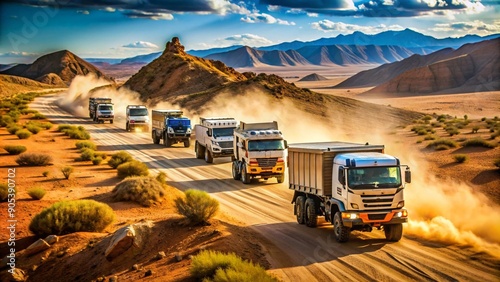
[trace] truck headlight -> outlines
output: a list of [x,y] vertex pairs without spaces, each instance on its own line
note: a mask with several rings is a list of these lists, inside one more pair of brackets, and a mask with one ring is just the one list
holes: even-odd
[[213,140],[211,141],[213,145],[218,146],[220,147],[219,143],[216,141]]
[[355,203],[351,203],[351,207],[354,209],[359,209],[359,206]]
[[167,132],[170,133],[174,133],[174,132],[173,128],[169,127],[168,126]]
[[342,218],[345,219],[349,219],[353,220],[359,218],[358,214],[356,213],[342,213]]
[[404,207],[404,203],[405,205],[404,201],[400,201],[397,206],[397,208],[401,208]]
[[190,134],[191,132],[191,128],[188,128],[186,131],[187,134]]
[[398,212],[395,214],[395,217],[399,217],[400,218],[404,217],[408,217],[408,213],[407,210],[403,210]]

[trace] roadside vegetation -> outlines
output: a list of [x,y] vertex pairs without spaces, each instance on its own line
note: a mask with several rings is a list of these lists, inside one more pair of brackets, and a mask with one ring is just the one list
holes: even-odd
[[166,196],[166,191],[162,183],[161,183],[156,179],[151,177],[141,176],[133,177],[127,178],[122,181],[116,185],[112,192],[113,199],[116,201],[130,201],[135,202],[143,206],[149,207],[155,204],[162,202]]
[[205,223],[217,213],[219,209],[219,202],[211,197],[207,192],[193,189],[189,189],[184,192],[184,197],[179,197],[174,200],[176,209],[177,209],[178,213],[182,215],[188,220],[190,224],[195,225]]

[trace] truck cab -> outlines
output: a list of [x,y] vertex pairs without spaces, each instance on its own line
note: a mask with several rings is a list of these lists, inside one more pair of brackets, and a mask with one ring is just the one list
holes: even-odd
[[154,144],[159,144],[160,140],[163,139],[164,145],[165,147],[169,147],[172,145],[180,142],[184,144],[184,147],[190,147],[190,137],[192,132],[191,127],[191,122],[189,118],[183,116],[183,112],[180,110],[152,110],[152,138]]
[[253,178],[261,178],[265,180],[272,177],[276,178],[278,183],[284,182],[285,164],[284,160],[286,152],[287,144],[278,128],[278,123],[275,121],[264,123],[248,123],[240,122],[240,126],[234,132],[234,145],[235,159],[232,164],[232,171],[233,179],[240,180],[245,184],[249,184]]
[[237,122],[234,118],[222,117],[208,117],[210,118],[201,117],[199,124],[195,125],[195,137],[196,135],[195,152],[196,156],[199,160],[204,158],[207,163],[212,163],[214,158],[227,157],[232,157],[234,160],[234,154],[233,143],[234,135],[233,137],[234,130],[237,126]]
[[109,121],[112,125],[114,118],[114,111],[113,104],[109,103],[98,103],[96,107],[95,115],[94,120],[98,123],[104,123],[105,121]]
[[126,108],[126,131],[145,131],[143,132],[149,131],[149,116],[147,107],[143,105],[128,105]]

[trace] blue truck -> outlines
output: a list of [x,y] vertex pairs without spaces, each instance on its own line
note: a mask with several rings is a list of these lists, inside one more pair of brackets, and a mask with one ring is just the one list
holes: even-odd
[[183,112],[180,110],[152,110],[152,138],[154,144],[159,144],[161,139],[163,139],[163,143],[166,148],[178,143],[183,143],[184,147],[190,147],[190,139],[192,131],[190,119],[183,116]]

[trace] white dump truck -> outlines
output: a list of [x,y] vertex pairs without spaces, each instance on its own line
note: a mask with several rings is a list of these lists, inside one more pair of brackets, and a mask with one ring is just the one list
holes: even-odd
[[351,231],[370,231],[374,228],[383,229],[387,240],[392,241],[400,241],[403,231],[403,225],[408,219],[408,214],[405,208],[404,193],[405,183],[411,183],[411,173],[409,167],[401,164],[398,158],[384,154],[384,145],[374,145],[340,142],[289,144],[288,152],[289,188],[295,191],[292,201],[297,222],[312,228],[316,226],[318,216],[324,216],[325,220],[332,223],[334,236],[338,242],[347,242]]
[[183,112],[180,110],[152,110],[152,138],[154,144],[159,144],[161,139],[163,139],[164,145],[165,147],[169,147],[174,144],[181,142],[184,144],[184,147],[190,147],[190,137],[192,132],[191,127],[191,122],[189,118],[183,116]]
[[113,124],[114,118],[114,108],[110,98],[98,97],[90,97],[89,100],[89,115],[95,122],[100,123],[104,123],[106,120]]
[[233,140],[233,131],[237,126],[237,122],[234,118],[220,117],[210,117],[208,118],[200,117],[200,124],[195,125],[195,134],[196,138],[195,149],[195,154],[198,159],[202,159],[204,158],[207,163],[212,163],[214,158],[225,157],[234,157]]
[[143,132],[149,131],[149,115],[147,107],[143,105],[128,105],[126,108],[126,131],[134,131],[139,130]]
[[235,159],[232,164],[232,175],[234,180],[241,180],[244,184],[249,184],[253,178],[261,178],[265,180],[274,176],[280,184],[284,181],[285,166],[284,162],[287,144],[283,137],[282,132],[278,130],[278,123],[274,120],[273,122],[257,123],[249,123],[241,122],[238,128],[234,130],[234,149]]

